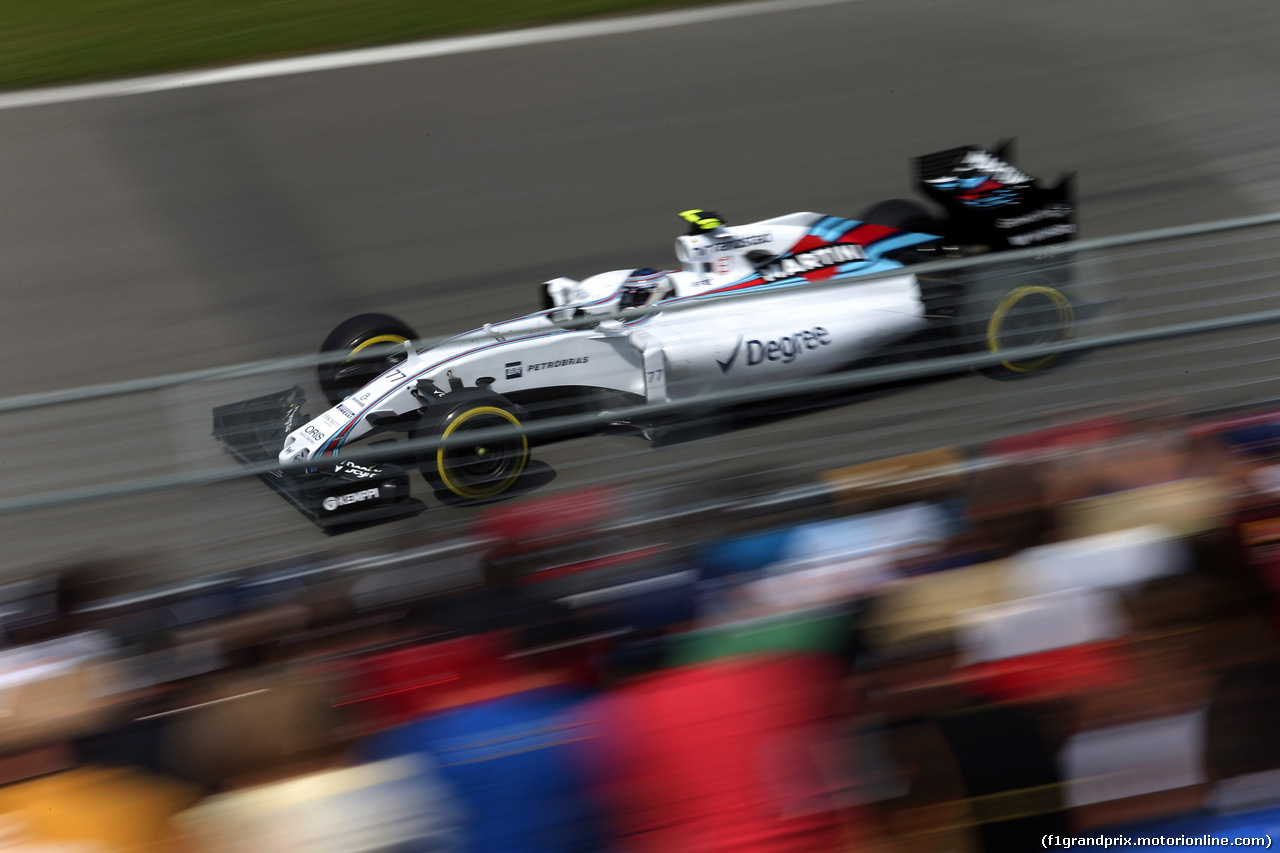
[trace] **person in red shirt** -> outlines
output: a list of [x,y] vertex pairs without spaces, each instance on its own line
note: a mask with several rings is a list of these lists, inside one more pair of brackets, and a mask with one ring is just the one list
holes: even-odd
[[705,663],[660,671],[620,684],[591,708],[597,735],[587,743],[616,846],[627,853],[719,853],[817,853],[847,849],[848,837],[836,797],[839,751],[834,749],[840,670],[835,661],[813,654],[725,657]]

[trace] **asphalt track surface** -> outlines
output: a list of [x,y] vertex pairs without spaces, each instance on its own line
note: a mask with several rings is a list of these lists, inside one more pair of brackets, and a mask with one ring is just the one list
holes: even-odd
[[[1280,210],[1280,8],[1271,0],[1003,3],[992,0],[853,0],[832,5],[707,23],[147,94],[0,110],[0,241],[6,313],[0,397],[312,352],[330,327],[348,315],[379,310],[405,317],[425,336],[450,334],[532,310],[542,279],[668,262],[681,209],[707,206],[740,223],[799,209],[854,216],[872,201],[910,195],[910,156],[1017,135],[1023,168],[1047,178],[1077,170],[1083,236],[1100,236]],[[825,466],[1016,431],[1050,408],[1177,396],[1198,407],[1275,397],[1273,329],[1087,355],[1058,372],[1015,384],[964,376],[654,450],[634,437],[600,437],[547,448],[536,457],[555,475],[543,493],[609,480],[656,488],[752,469],[800,479]],[[1,516],[7,574],[85,554],[140,556],[173,577],[326,547],[357,548],[385,537],[462,530],[472,512],[434,505],[419,519],[330,541],[254,480]],[[283,375],[0,415],[0,499],[231,464],[208,436],[211,406],[293,384]],[[1256,260],[1230,282],[1204,289],[1198,263],[1239,254],[1218,240],[1182,248],[1175,264],[1137,254],[1097,260],[1111,298],[1121,300],[1114,329],[1280,306],[1267,236],[1248,245]]]

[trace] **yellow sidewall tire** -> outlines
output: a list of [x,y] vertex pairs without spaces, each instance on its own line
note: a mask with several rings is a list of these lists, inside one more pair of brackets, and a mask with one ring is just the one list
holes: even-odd
[[[449,492],[464,498],[484,498],[493,497],[506,491],[519,479],[527,464],[529,457],[528,439],[521,430],[519,437],[519,458],[513,470],[505,473],[501,479],[480,487],[466,485],[450,474],[449,467],[446,462],[446,449],[444,445],[437,448],[435,458],[435,471],[440,482]],[[442,433],[441,438],[446,440],[467,422],[483,416],[495,416],[518,428],[522,427],[521,420],[513,413],[501,407],[481,405],[466,409],[452,419]]]
[[363,341],[348,352],[347,362],[349,361],[364,349],[374,345],[386,343],[397,343],[402,344],[409,339],[403,336],[394,334],[385,334],[376,336]]
[[379,374],[406,359],[403,347],[393,346],[418,338],[413,329],[401,320],[390,315],[371,313],[352,316],[336,326],[325,339],[320,351],[327,355],[342,353],[341,360],[332,362],[327,361],[317,366],[317,378],[327,401],[334,406],[370,381]]
[[[1057,311],[1060,331],[1057,342],[1065,341],[1073,336],[1075,320],[1074,307],[1067,296],[1054,287],[1036,285],[1019,287],[1010,291],[997,303],[987,324],[986,337],[988,350],[994,355],[1000,352],[999,338],[1005,318],[1018,303],[1030,296],[1043,296],[1051,302]],[[1019,362],[1005,361],[1000,364],[1001,368],[1016,373],[1027,373],[1046,368],[1060,357],[1055,353],[1030,362]]]

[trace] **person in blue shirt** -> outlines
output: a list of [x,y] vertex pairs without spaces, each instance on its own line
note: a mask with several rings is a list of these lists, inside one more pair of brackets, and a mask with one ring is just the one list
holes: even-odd
[[462,849],[470,853],[592,853],[601,849],[598,825],[578,756],[589,731],[587,722],[579,717],[579,706],[590,691],[574,683],[563,651],[574,646],[568,613],[551,605],[539,605],[505,594],[484,593],[442,603],[442,621],[454,623],[450,636],[483,633],[503,625],[518,625],[510,631],[512,652],[477,677],[475,670],[461,676],[458,688],[440,696],[419,719],[369,738],[359,749],[368,760],[415,754],[426,756],[452,790],[462,811]]

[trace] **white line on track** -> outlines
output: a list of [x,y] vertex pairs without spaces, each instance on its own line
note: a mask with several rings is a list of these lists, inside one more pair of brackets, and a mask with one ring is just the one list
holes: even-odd
[[306,73],[596,37],[711,22],[720,20],[850,3],[858,0],[764,0],[615,18],[592,20],[476,35],[449,38],[264,61],[203,70],[179,72],[101,82],[24,90],[0,95],[0,110],[123,96]]

